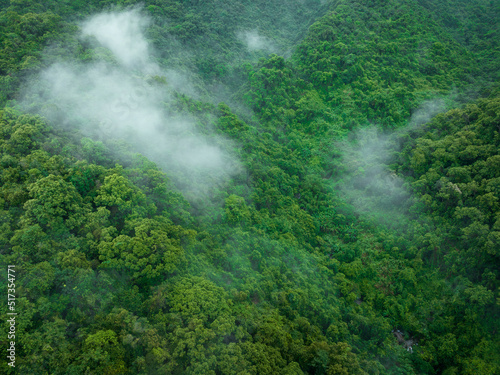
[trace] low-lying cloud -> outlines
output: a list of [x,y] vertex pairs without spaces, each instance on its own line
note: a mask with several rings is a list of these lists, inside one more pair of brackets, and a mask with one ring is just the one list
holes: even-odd
[[262,51],[272,53],[278,53],[279,49],[274,42],[270,39],[264,36],[260,35],[257,30],[247,30],[245,31],[241,31],[236,35],[240,41],[246,45],[247,49],[251,52],[258,51]]
[[120,64],[130,69],[136,68],[142,71],[158,68],[149,61],[150,52],[149,45],[143,35],[143,31],[148,24],[147,18],[141,16],[138,9],[134,9],[126,12],[118,13],[103,13],[92,17],[84,22],[81,26],[83,36],[92,36],[103,46],[109,49],[117,59]]
[[417,129],[429,121],[436,115],[446,110],[446,101],[442,99],[436,99],[425,102],[414,111],[406,126],[392,133],[388,134],[374,126],[357,130],[351,133],[350,141],[345,140],[336,144],[340,152],[341,158],[338,164],[342,170],[342,179],[334,182],[335,187],[355,209],[357,213],[371,219],[378,224],[385,224],[391,226],[398,226],[408,220],[408,210],[414,202],[412,195],[405,185],[405,181],[391,169],[390,165],[396,162],[394,155],[401,151],[398,139],[408,133]]
[[393,172],[388,166],[390,161],[391,141],[390,136],[382,134],[376,127],[370,127],[355,132],[351,142],[338,145],[342,154],[341,166],[344,168],[342,181],[336,181],[336,187],[357,212],[378,222],[384,221],[388,224],[393,220],[399,221],[410,194],[404,187],[404,181]]
[[[412,128],[418,127],[428,122],[435,116],[440,113],[444,112],[447,108],[445,99],[438,98],[433,100],[429,100],[421,104],[412,114],[408,124],[409,129],[414,129]],[[407,127],[404,131],[408,130]]]
[[[168,109],[174,101],[174,91],[185,77],[170,70],[162,71],[150,57],[152,52],[143,32],[148,23],[148,19],[141,15],[139,9],[116,13],[103,13],[95,16],[82,23],[82,38],[94,38],[94,42],[108,49],[114,56],[116,62],[95,61],[91,63],[69,63],[61,62],[53,65],[41,73],[39,79],[27,89],[26,104],[32,107],[35,101],[42,115],[55,122],[79,128],[84,135],[99,140],[124,140],[166,170],[172,172],[179,177],[191,192],[209,193],[214,184],[220,184],[239,171],[239,164],[230,153],[229,141],[216,136],[208,128],[203,135],[196,126],[196,120],[188,115],[180,115]],[[190,86],[186,80],[185,86]]]

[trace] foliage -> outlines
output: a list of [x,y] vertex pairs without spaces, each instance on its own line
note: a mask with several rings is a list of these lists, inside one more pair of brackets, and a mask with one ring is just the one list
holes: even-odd
[[[496,374],[500,368],[497,322],[499,318],[500,180],[500,92],[494,83],[498,69],[498,6],[489,1],[357,0],[225,1],[142,1],[141,12],[150,16],[146,35],[159,52],[154,59],[163,68],[190,73],[193,90],[173,86],[170,77],[136,78],[172,95],[164,109],[171,118],[190,118],[199,132],[215,143],[225,142],[242,169],[208,195],[186,194],[204,186],[192,186],[176,166],[157,165],[122,142],[67,126],[64,115],[45,119],[19,110],[16,101],[23,98],[22,80],[33,80],[50,63],[61,60],[81,66],[110,58],[104,48],[78,38],[79,21],[91,13],[138,6],[136,1],[0,1],[0,265],[16,264],[17,351],[15,371],[20,374],[462,374]],[[358,168],[356,155],[339,146],[340,141],[355,148],[357,129],[372,124],[384,135],[397,128],[375,173]],[[422,124],[414,121],[425,101],[455,91],[453,108]],[[389,173],[404,194],[386,197],[381,190],[366,188],[366,181],[379,173]],[[363,197],[349,200],[336,187],[357,185]],[[249,48],[246,33],[259,36],[266,47]],[[360,209],[362,199],[373,200],[374,213]],[[38,102],[26,104],[34,112],[40,110]]]

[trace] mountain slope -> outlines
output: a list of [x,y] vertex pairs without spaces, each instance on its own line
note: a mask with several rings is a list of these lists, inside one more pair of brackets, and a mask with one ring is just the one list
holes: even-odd
[[[500,367],[498,340],[498,192],[499,92],[494,85],[497,47],[491,16],[477,13],[475,6],[496,11],[495,4],[486,2],[386,0],[288,1],[166,1],[141,2],[108,2],[18,1],[2,5],[0,16],[2,103],[0,118],[0,265],[16,265],[16,368],[7,373],[34,374],[496,374]],[[4,339],[0,343],[4,352],[10,344]]]

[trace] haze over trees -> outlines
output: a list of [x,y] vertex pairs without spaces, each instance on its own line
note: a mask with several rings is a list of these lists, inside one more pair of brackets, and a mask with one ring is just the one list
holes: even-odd
[[[441,374],[494,375],[499,373],[500,170],[499,3],[487,0],[434,0],[140,1],[62,1],[0,0],[0,264],[2,268],[2,290],[7,293],[6,265],[16,265],[16,369],[1,365],[6,374],[272,374]],[[7,352],[7,337],[0,337],[0,350]],[[0,310],[5,318],[8,306],[2,302]]]

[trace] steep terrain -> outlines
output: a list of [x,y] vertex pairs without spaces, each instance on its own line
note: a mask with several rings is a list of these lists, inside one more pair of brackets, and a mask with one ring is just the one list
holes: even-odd
[[[0,1],[0,265],[16,265],[16,368],[1,363],[7,374],[494,374],[500,371],[498,327],[500,224],[500,92],[498,86],[498,4],[491,1],[350,0],[230,1]],[[2,290],[7,291],[7,272],[2,272]],[[5,353],[10,343],[2,337],[0,346]],[[9,305],[0,306],[4,318]]]

